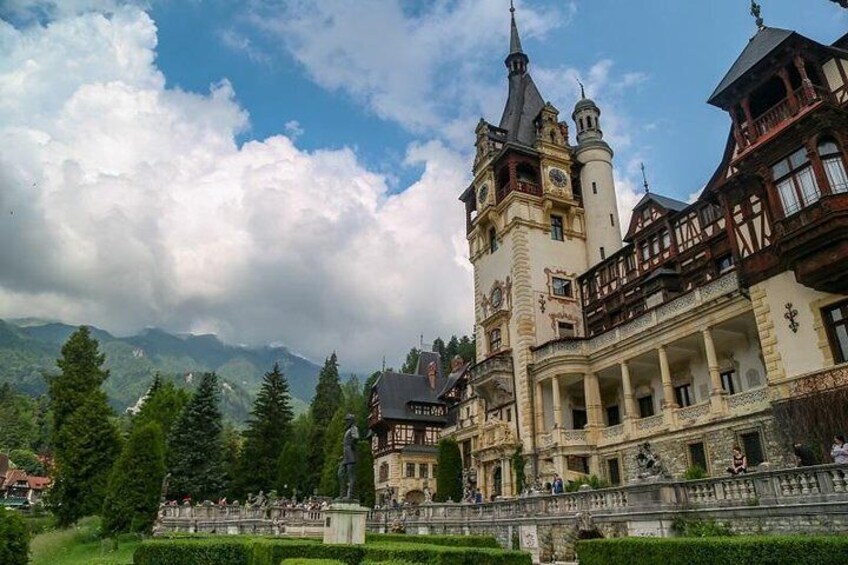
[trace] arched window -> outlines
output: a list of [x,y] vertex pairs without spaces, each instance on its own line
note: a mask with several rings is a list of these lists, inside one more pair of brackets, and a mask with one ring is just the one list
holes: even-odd
[[489,249],[491,253],[494,253],[498,248],[497,236],[496,229],[493,227],[489,229]]
[[848,178],[842,156],[837,145],[833,140],[825,139],[820,142],[818,146],[818,153],[821,158],[832,194],[848,192]]

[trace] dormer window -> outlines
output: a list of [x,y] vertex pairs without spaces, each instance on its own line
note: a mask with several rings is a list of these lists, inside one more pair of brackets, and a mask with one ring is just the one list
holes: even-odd
[[772,175],[782,203],[785,215],[788,216],[817,201],[820,197],[820,190],[814,176],[806,148],[801,148],[772,166]]
[[831,192],[835,194],[840,193],[848,192],[848,178],[842,156],[836,143],[831,140],[824,140],[818,144],[818,152],[830,186]]

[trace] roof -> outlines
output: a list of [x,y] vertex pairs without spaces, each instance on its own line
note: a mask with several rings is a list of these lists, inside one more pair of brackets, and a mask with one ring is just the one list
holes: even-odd
[[27,473],[22,469],[11,469],[6,472],[4,483],[3,481],[3,486],[7,488],[15,485],[19,482],[27,482]]
[[536,128],[535,121],[544,106],[544,101],[529,73],[525,72],[521,74],[515,74],[509,78],[509,95],[502,116],[499,127],[507,130],[507,140],[516,142],[532,147],[536,138]]
[[410,403],[445,405],[438,397],[438,393],[443,389],[447,379],[439,374],[436,379],[435,387],[431,389],[426,375],[384,372],[373,386],[378,396],[382,418],[388,420],[409,420],[442,423],[446,421],[444,416],[439,416],[415,414],[410,410]]
[[514,7],[511,7],[511,19],[510,42],[510,55],[515,54],[523,54],[521,43],[514,15],[515,10]]
[[641,200],[634,207],[634,209],[638,208],[648,201],[652,201],[656,203],[660,206],[670,211],[678,212],[688,207],[688,203],[658,194],[649,192],[645,194]]
[[46,488],[50,485],[51,481],[49,477],[32,476],[28,476],[27,481],[30,488],[34,490],[42,490]]
[[747,45],[720,82],[708,100],[710,104],[717,105],[717,98],[735,82],[754,67],[758,63],[765,58],[796,32],[789,30],[764,26],[750,39]]
[[593,107],[597,108],[597,104],[591,99],[583,97],[575,104],[574,113],[584,108]]

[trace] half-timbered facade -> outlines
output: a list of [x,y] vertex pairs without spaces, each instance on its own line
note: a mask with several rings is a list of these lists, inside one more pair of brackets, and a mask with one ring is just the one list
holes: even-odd
[[506,60],[510,95],[498,126],[479,122],[473,182],[460,198],[465,204],[470,256],[474,271],[477,360],[441,394],[453,419],[440,431],[459,440],[468,472],[486,497],[517,495],[510,460],[519,446],[526,460],[525,474],[548,480],[556,473],[572,478],[592,472],[615,484],[635,478],[637,445],[649,441],[673,474],[680,475],[695,464],[716,475],[729,465],[732,445],[741,445],[751,465],[791,463],[789,440],[777,432],[772,415],[772,404],[791,394],[800,380],[848,360],[848,111],[848,38],[826,46],[789,30],[760,26],[709,99],[709,103],[728,112],[730,129],[722,161],[698,198],[689,203],[648,192],[635,207],[628,226],[618,226],[612,170],[613,151],[603,139],[598,105],[583,96],[573,111],[574,145],[568,127],[534,86],[513,16],[510,52]]

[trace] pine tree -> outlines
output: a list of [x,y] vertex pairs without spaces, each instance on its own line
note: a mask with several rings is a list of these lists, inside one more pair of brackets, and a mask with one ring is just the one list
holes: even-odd
[[370,508],[374,506],[376,498],[375,493],[375,488],[374,465],[370,442],[363,439],[358,442],[357,447],[357,460],[355,469],[356,483],[356,498],[365,506]]
[[58,376],[47,376],[53,421],[54,444],[60,433],[63,426],[77,408],[86,400],[95,394],[101,396],[105,403],[106,396],[99,388],[110,373],[102,367],[106,356],[99,352],[97,340],[91,337],[87,326],[82,326],[71,335],[61,349],[62,357],[56,361],[61,372]]
[[314,488],[319,485],[325,461],[324,453],[325,441],[325,430],[342,402],[342,391],[339,378],[337,357],[335,351],[326,361],[320,372],[315,395],[310,408],[312,427],[308,445],[308,467],[310,471],[310,488]]
[[451,438],[445,438],[439,441],[438,450],[437,489],[434,497],[435,501],[444,502],[450,500],[457,502],[461,501],[463,493],[462,476],[462,463],[460,450],[456,441]]
[[324,441],[324,461],[319,484],[319,495],[334,497],[340,496],[339,490],[338,467],[342,460],[343,448],[343,437],[346,430],[345,423],[346,407],[340,407],[327,426]]
[[278,464],[284,444],[289,435],[293,414],[290,404],[289,384],[279,369],[279,365],[275,363],[272,371],[265,374],[261,387],[256,399],[244,435],[244,441],[240,457],[241,461],[238,485],[242,493],[263,491],[268,492],[273,489],[277,478]]
[[163,381],[160,376],[156,375],[153,382],[139,411],[133,419],[133,427],[143,427],[151,423],[158,424],[164,437],[167,438],[175,421],[190,398],[190,392],[175,386],[173,382]]
[[225,422],[222,431],[222,444],[224,473],[223,484],[223,494],[229,498],[236,500],[243,496],[239,482],[241,460],[240,457],[243,439],[241,432],[230,422]]
[[414,347],[411,348],[406,357],[406,359],[401,369],[401,373],[408,374],[414,374],[416,370],[418,361],[421,351]]
[[116,462],[109,481],[107,495],[103,507],[103,530],[111,534],[125,532],[149,533],[154,522],[159,504],[161,485],[165,474],[164,451],[164,440],[159,424],[150,423],[143,426],[135,427]]
[[280,495],[288,497],[297,496],[302,498],[312,494],[310,487],[310,474],[307,461],[307,445],[311,430],[311,420],[308,414],[302,414],[293,421],[291,432],[283,448],[278,464],[277,490]]
[[197,390],[183,410],[172,428],[168,441],[168,470],[171,474],[170,484],[170,492],[172,496],[179,499],[188,496],[197,501],[215,498],[222,494],[225,476],[224,472],[222,442],[222,418],[219,406],[219,394],[216,375],[212,373],[204,373]]
[[110,470],[121,449],[118,432],[110,420],[112,412],[100,394],[95,394],[86,400],[66,419],[58,436],[56,445],[54,485],[50,491],[49,502],[60,525],[67,526],[84,516],[99,513],[105,493]]

